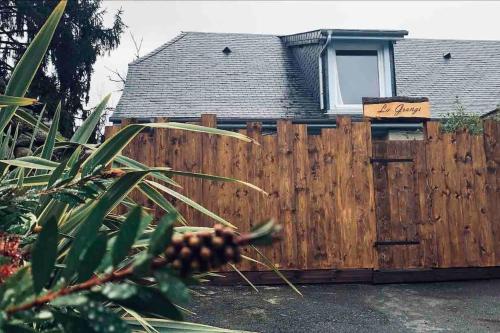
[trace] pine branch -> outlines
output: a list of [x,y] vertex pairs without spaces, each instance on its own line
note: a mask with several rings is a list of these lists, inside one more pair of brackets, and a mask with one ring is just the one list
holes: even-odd
[[[195,249],[200,250],[200,259],[213,264],[197,267],[200,273],[208,271],[210,267],[214,269],[231,262],[237,263],[241,259],[240,250],[242,246],[260,243],[263,245],[270,244],[277,239],[276,233],[281,229],[271,221],[262,225],[255,231],[237,236],[236,232],[229,228],[225,228],[221,225],[214,226],[214,234],[209,232],[187,233],[182,236],[173,237],[171,243],[164,251],[166,257],[158,257],[153,260],[150,267],[153,271],[164,267],[168,265],[180,272],[181,276],[185,276],[191,274],[195,271],[192,267],[194,261],[186,262],[186,255],[191,255]],[[126,267],[102,276],[95,276],[87,281],[57,290],[36,298],[31,302],[7,308],[5,312],[9,315],[42,306],[60,297],[88,290],[107,283],[122,281],[134,276],[134,268],[132,264]],[[183,258],[185,263],[180,263]],[[185,265],[189,263],[189,268]]]

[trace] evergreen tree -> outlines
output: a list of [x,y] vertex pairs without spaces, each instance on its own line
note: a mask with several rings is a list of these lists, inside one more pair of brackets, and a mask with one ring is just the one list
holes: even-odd
[[[81,116],[84,120],[90,112],[83,107],[88,101],[93,66],[98,57],[118,47],[121,35],[125,28],[122,18],[122,11],[115,12],[112,24],[108,27],[104,25],[104,18],[106,11],[102,7],[102,0],[69,0],[63,17],[50,45],[49,51],[31,86],[28,96],[40,99],[43,103],[47,103],[47,110],[51,118],[57,104],[61,100],[63,107],[61,116],[60,129],[61,133],[68,137],[73,133],[76,118]],[[29,43],[43,24],[59,0],[0,0],[0,92],[4,91],[1,81],[7,82],[14,65],[23,53]]]

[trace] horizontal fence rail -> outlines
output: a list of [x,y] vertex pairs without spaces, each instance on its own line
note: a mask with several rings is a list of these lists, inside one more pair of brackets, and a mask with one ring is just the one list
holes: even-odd
[[[179,170],[233,177],[250,182],[264,189],[269,195],[264,195],[241,185],[176,176],[175,180],[184,187],[181,192],[245,231],[267,218],[273,218],[283,225],[283,241],[262,251],[281,269],[315,270],[320,269],[355,269],[481,267],[500,265],[500,199],[498,166],[500,162],[500,122],[484,121],[484,135],[472,135],[467,132],[441,133],[438,122],[427,122],[424,127],[424,139],[412,141],[372,141],[371,125],[368,121],[354,122],[348,117],[338,117],[336,128],[325,128],[317,135],[308,134],[306,124],[293,124],[287,120],[278,120],[276,133],[262,133],[262,125],[257,122],[247,123],[247,129],[238,131],[255,139],[260,145],[245,143],[228,137],[165,129],[154,129],[139,134],[122,153],[151,166],[166,166]],[[214,221],[186,205],[170,198],[190,224],[209,227]],[[247,271],[269,270],[264,266],[246,260],[238,268]],[[134,120],[124,119],[121,124],[105,128],[107,138]],[[215,127],[218,120],[212,115],[202,115],[200,125]],[[133,200],[150,207],[155,207],[138,193],[132,193]],[[258,258],[258,254],[249,249],[245,255]],[[158,117],[157,122],[168,121]]]

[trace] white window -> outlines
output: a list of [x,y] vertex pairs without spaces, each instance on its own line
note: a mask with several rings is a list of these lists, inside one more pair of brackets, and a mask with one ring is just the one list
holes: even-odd
[[338,113],[362,113],[362,97],[388,97],[392,96],[392,75],[390,59],[389,46],[386,42],[360,41],[353,42],[345,41],[334,41],[328,46],[328,100],[329,112]]

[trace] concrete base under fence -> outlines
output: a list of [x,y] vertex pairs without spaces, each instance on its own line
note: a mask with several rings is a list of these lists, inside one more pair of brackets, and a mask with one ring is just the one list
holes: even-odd
[[[489,279],[496,279],[500,278],[500,267],[470,267],[468,268],[446,268],[424,269],[394,270],[350,269],[343,270],[327,269],[305,270],[284,270],[280,272],[291,282],[295,284],[338,283],[365,283],[376,284],[399,283],[438,282]],[[256,285],[277,285],[286,283],[274,272],[270,271],[253,271],[249,272],[243,272],[246,278]],[[219,273],[225,277],[215,277],[211,279],[210,285],[243,285],[248,283],[236,272],[225,272]]]

